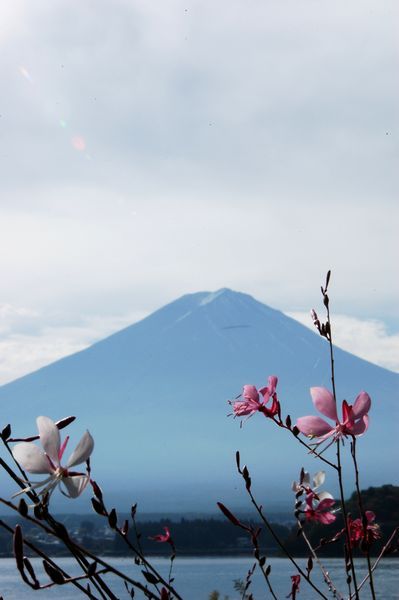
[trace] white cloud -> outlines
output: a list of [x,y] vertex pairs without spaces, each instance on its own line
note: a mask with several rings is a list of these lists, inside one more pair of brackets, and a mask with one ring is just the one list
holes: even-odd
[[[337,314],[332,317],[334,342],[337,346],[362,358],[378,365],[399,373],[399,333],[388,333],[386,326],[383,322],[375,319],[369,319],[363,320],[347,315]],[[311,319],[309,313],[297,312],[289,312],[288,315],[314,330],[314,327]]]
[[0,334],[4,334],[17,330],[21,325],[24,329],[27,323],[33,320],[37,317],[37,313],[31,309],[22,307],[16,307],[9,304],[0,304]]
[[[1,102],[2,168],[0,218],[0,259],[1,303],[14,307],[29,306],[30,315],[11,315],[1,330],[13,343],[8,352],[34,358],[35,335],[43,336],[40,362],[77,349],[94,340],[90,333],[70,335],[60,328],[78,323],[84,330],[80,315],[101,314],[106,322],[116,315],[145,314],[188,291],[214,290],[225,286],[253,294],[257,299],[283,310],[299,310],[314,303],[314,294],[327,268],[332,268],[335,310],[364,316],[378,313],[384,321],[398,319],[398,280],[393,257],[397,254],[396,223],[398,219],[396,149],[398,114],[396,28],[399,6],[396,0],[362,0],[333,2],[262,0],[232,0],[98,1],[6,0],[2,4],[0,71],[3,81]],[[22,354],[24,342],[34,353]]]
[[1,305],[0,310],[0,385],[4,384],[38,369],[57,360],[86,348],[95,342],[143,318],[145,314],[136,312],[127,314],[123,316],[113,316],[109,315],[81,317],[79,321],[73,321],[73,315],[55,313],[43,315],[24,307],[13,307],[9,305]]
[[[227,287],[250,293],[267,304],[287,310],[312,304],[320,282],[329,266],[333,270],[332,291],[340,313],[354,305],[359,314],[373,313],[377,305],[381,314],[394,314],[397,309],[398,279],[394,276],[395,264],[387,259],[397,240],[395,217],[381,220],[379,205],[360,212],[356,206],[347,204],[344,220],[339,209],[333,209],[321,227],[312,213],[318,208],[292,210],[283,203],[249,201],[242,205],[233,195],[229,204],[227,194],[203,196],[195,190],[191,193],[191,202],[186,202],[182,192],[158,194],[143,202],[133,195],[118,193],[109,188],[53,186],[42,190],[30,189],[30,200],[37,209],[33,213],[20,208],[0,210],[0,237],[7,251],[0,256],[0,278],[9,284],[4,286],[2,300],[13,305],[25,305],[27,296],[34,311],[69,312],[73,306],[76,313],[124,314],[132,310],[149,311],[189,291],[212,290]],[[373,231],[380,241],[377,245],[369,243],[364,232]],[[23,204],[25,194],[14,194],[15,207]],[[370,276],[370,264],[383,265]]]

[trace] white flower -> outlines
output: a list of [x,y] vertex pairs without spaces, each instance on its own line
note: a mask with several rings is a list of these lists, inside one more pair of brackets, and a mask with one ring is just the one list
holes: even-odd
[[325,479],[325,471],[319,471],[315,473],[312,479],[312,485],[311,485],[309,472],[303,470],[303,475],[300,482],[298,484],[295,480],[292,484],[292,490],[296,493],[303,490],[307,494],[313,494],[320,501],[327,499],[331,499],[334,497],[328,492],[323,491],[321,492],[315,492],[324,483]]
[[83,473],[70,471],[70,468],[86,462],[92,453],[94,446],[94,441],[90,433],[86,431],[68,460],[64,468],[60,463],[70,436],[66,437],[62,445],[58,428],[50,418],[41,416],[36,419],[42,450],[32,442],[25,442],[17,444],[12,451],[15,460],[19,463],[23,470],[33,474],[48,474],[47,479],[29,485],[15,495],[43,487],[38,496],[44,497],[47,493],[49,497],[58,484],[62,483],[67,491],[59,490],[68,497],[75,498],[81,494],[89,482],[89,476]]

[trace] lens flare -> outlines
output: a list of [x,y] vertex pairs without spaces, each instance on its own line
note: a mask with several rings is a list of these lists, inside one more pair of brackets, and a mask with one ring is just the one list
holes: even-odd
[[84,151],[86,147],[86,143],[83,137],[79,136],[74,136],[71,141],[72,145],[76,150],[80,152]]
[[32,84],[33,82],[33,80],[30,74],[27,69],[23,66],[19,66],[19,72],[28,82]]

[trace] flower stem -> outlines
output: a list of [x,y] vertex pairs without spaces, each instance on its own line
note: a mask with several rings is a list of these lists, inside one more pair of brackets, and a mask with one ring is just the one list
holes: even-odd
[[[399,527],[396,527],[393,531],[391,535],[386,543],[382,549],[379,555],[372,566],[372,567],[371,571],[374,572],[383,556],[384,556],[392,541],[399,531]],[[358,587],[359,591],[361,589],[368,580],[369,578],[369,574],[367,574],[361,582]],[[349,600],[352,600],[353,596],[355,595],[351,595]]]
[[[92,600],[97,600],[95,596],[94,596],[89,592],[79,583],[77,578],[72,578],[58,565],[47,555],[31,542],[25,539],[24,540],[24,545],[31,549],[33,552],[48,562],[54,567],[62,573],[68,583],[71,583]],[[14,529],[2,520],[0,520],[0,526],[9,532],[9,533],[14,534]],[[44,589],[45,586],[41,586],[40,589]]]
[[[337,468],[341,505],[345,527],[346,544],[354,588],[355,598],[359,600],[355,568],[350,540],[350,535],[346,509],[343,484],[340,445],[340,440],[339,437],[336,441]],[[327,331],[326,338],[329,344],[330,365],[331,373],[331,379],[334,401],[337,406],[337,400],[335,380],[335,370],[331,323],[329,303],[329,298],[327,295],[327,284],[325,289],[322,288],[322,292],[324,299],[324,304],[326,308],[327,318]]]
[[[87,557],[96,562],[103,567],[108,569],[109,572],[114,574],[121,579],[141,590],[145,596],[151,599],[157,600],[157,597],[145,586],[122,572],[100,557],[91,552],[87,549],[82,547],[75,542],[71,541],[70,543],[74,550],[77,550],[85,554]],[[60,540],[60,535],[47,525],[45,525],[42,521],[28,515],[23,518],[39,527],[49,535],[53,536]],[[17,506],[10,502],[0,497],[0,502],[14,511],[19,512]],[[181,600],[180,596],[176,593],[176,597]],[[171,590],[174,593],[173,587]]]
[[329,460],[324,458],[321,454],[317,452],[309,445],[305,442],[298,436],[295,435],[296,438],[300,443],[302,445],[310,451],[308,452],[316,458],[318,458],[332,468],[336,470],[338,470],[337,465]]
[[304,540],[308,547],[314,560],[315,560],[319,567],[326,583],[328,586],[330,591],[333,592],[334,598],[337,598],[339,600],[343,600],[342,594],[338,591],[334,585],[328,572],[324,567],[324,566],[317,555],[306,534],[302,524],[298,518],[297,522],[300,534]]
[[345,527],[346,546],[349,560],[350,568],[352,575],[354,588],[354,592],[356,600],[359,600],[359,596],[358,591],[356,573],[354,563],[352,550],[350,536],[347,513],[345,503],[343,484],[342,471],[340,452],[340,441],[338,438],[336,442],[337,452],[338,478],[339,485],[341,506]]
[[262,509],[258,504],[250,489],[249,490],[247,486],[247,492],[251,500],[251,502],[255,508],[262,521],[280,548],[302,576],[315,591],[318,595],[326,600],[328,599],[320,589],[312,582],[310,578],[306,573],[300,566],[276,534],[270,524],[268,520],[265,516]]
[[361,516],[363,527],[363,531],[364,537],[366,544],[366,556],[368,568],[369,576],[369,582],[372,599],[376,600],[372,570],[370,558],[370,548],[367,542],[367,521],[363,504],[360,487],[359,480],[359,474],[357,461],[356,454],[356,439],[354,435],[351,444],[351,455],[352,455],[355,473],[355,480],[358,503],[359,509]]

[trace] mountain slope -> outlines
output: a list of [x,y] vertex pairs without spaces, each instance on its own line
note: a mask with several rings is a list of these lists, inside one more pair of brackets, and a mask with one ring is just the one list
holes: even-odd
[[[314,470],[319,469],[314,461],[301,454],[295,442],[258,414],[240,430],[237,421],[225,418],[229,408],[225,400],[237,396],[244,383],[264,384],[269,373],[279,375],[278,391],[284,414],[290,413],[293,418],[314,412],[308,390],[311,385],[329,385],[328,347],[325,341],[297,322],[244,294],[223,289],[213,293],[203,292],[184,296],[157,311],[145,319],[72,356],[63,359],[0,388],[3,423],[12,422],[15,433],[31,434],[37,414],[45,414],[55,419],[74,413],[80,420],[70,428],[76,435],[87,426],[97,440],[93,460],[94,474],[111,490],[129,493],[132,500],[143,498],[149,511],[168,505],[205,509],[224,493],[235,494],[234,453],[238,447],[242,450],[243,459],[255,470],[261,489],[274,482],[268,496],[277,499],[303,464]],[[392,480],[392,475],[374,448],[398,458],[397,428],[399,375],[378,367],[336,348],[337,393],[351,402],[361,389],[367,389],[373,400],[370,431],[359,442],[362,460],[367,461],[367,473],[361,485],[377,485]]]

